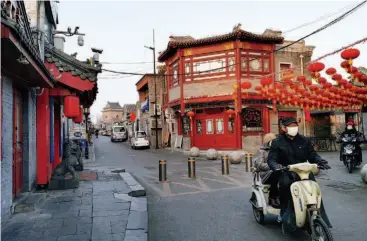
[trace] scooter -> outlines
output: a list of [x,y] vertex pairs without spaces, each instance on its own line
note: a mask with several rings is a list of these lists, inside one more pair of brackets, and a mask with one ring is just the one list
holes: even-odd
[[358,158],[358,152],[357,145],[359,145],[360,144],[359,139],[358,141],[356,137],[348,137],[346,136],[341,139],[342,144],[343,143],[341,151],[342,153],[342,159],[344,164],[347,168],[349,173],[352,173],[356,166],[360,165]]
[[[321,194],[320,187],[317,182],[308,179],[311,172],[315,174],[319,172],[318,165],[306,162],[287,166],[276,171],[288,171],[296,173],[300,177],[300,181],[294,182],[291,186],[291,194],[293,200],[296,224],[297,229],[306,230],[310,235],[312,241],[332,241],[333,239],[330,229],[321,216],[320,210],[321,204]],[[253,213],[256,221],[260,224],[265,224],[265,215],[271,214],[276,215],[280,214],[280,207],[273,207],[269,205],[269,193],[270,185],[264,184],[261,179],[259,171],[255,168],[252,169],[253,174],[252,195],[250,201],[252,203]]]

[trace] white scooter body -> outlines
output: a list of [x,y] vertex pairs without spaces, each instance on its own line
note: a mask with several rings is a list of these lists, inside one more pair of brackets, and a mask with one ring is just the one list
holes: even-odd
[[[311,172],[315,174],[318,173],[318,169],[317,164],[311,164],[307,162],[305,163],[301,163],[287,166],[288,171],[296,173],[300,178],[301,180],[293,183],[290,188],[294,206],[296,221],[296,226],[299,228],[303,228],[307,229],[312,227],[305,227],[305,224],[313,223],[313,219],[320,218],[319,208],[320,209],[322,197],[320,187],[317,182],[308,179]],[[252,170],[254,175],[252,189],[252,196],[250,200],[253,206],[254,215],[257,222],[264,225],[264,215],[271,214],[276,215],[280,215],[280,209],[272,207],[269,203],[269,193],[270,185],[263,184],[259,173],[255,168]],[[313,229],[311,233],[315,233]]]

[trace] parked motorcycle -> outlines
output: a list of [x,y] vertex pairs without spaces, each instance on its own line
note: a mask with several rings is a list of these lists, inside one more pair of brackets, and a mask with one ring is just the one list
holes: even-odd
[[361,163],[357,163],[359,162],[358,155],[359,153],[358,148],[360,144],[360,141],[355,136],[349,137],[351,136],[346,136],[341,138],[341,143],[343,143],[342,147],[342,159],[344,164],[347,168],[350,174],[351,173],[352,173],[355,167],[359,165]]
[[[333,239],[331,232],[328,226],[321,216],[320,208],[321,206],[321,194],[320,187],[316,181],[309,180],[310,173],[318,173],[318,165],[306,162],[292,165],[278,170],[276,171],[288,171],[296,173],[299,176],[300,180],[295,182],[291,185],[291,191],[293,202],[293,208],[295,216],[295,224],[298,229],[307,231],[310,235],[312,241],[332,241]],[[280,208],[269,205],[269,195],[270,185],[264,184],[261,179],[259,171],[254,167],[252,170],[254,177],[252,187],[252,195],[250,201],[252,203],[253,213],[256,221],[260,224],[265,224],[265,215],[269,214],[276,215],[280,215]]]

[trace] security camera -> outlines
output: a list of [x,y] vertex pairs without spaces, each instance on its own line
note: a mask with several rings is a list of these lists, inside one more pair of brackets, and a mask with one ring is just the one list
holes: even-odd
[[102,54],[103,50],[104,49],[92,48],[91,47],[92,52]]

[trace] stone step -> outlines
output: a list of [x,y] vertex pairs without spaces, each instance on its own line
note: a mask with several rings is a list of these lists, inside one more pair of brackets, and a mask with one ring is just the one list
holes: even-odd
[[13,205],[13,213],[23,213],[30,212],[34,211],[42,206],[46,200],[46,192],[41,192],[43,193],[27,193],[23,194],[20,198],[15,201]]

